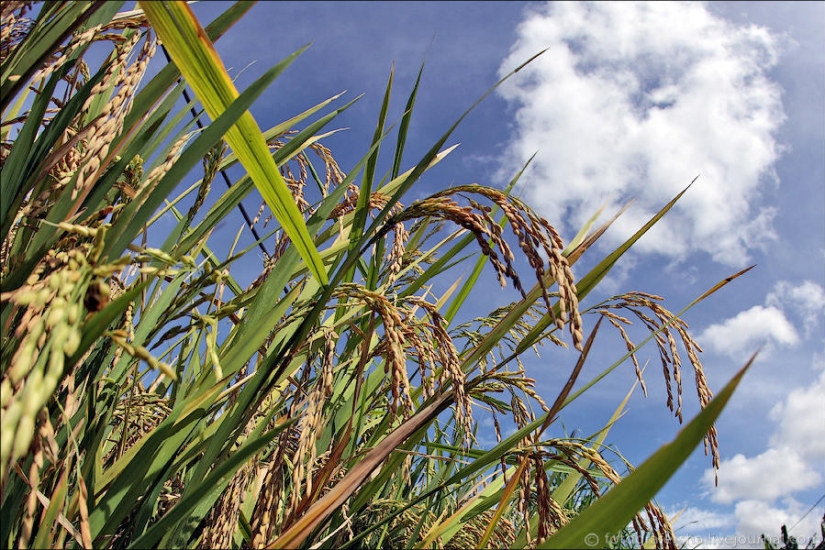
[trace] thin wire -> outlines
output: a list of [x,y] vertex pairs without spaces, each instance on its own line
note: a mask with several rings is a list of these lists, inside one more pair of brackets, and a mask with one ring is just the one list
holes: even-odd
[[803,519],[809,515],[811,511],[813,511],[816,507],[820,503],[825,499],[825,494],[823,494],[814,505],[812,505],[810,509],[791,527],[788,530],[789,532],[795,528]]
[[[245,220],[253,235],[258,242],[258,245],[264,254],[267,260],[270,256],[264,245],[262,240],[250,218],[242,202],[238,202],[238,206]],[[199,129],[203,129],[204,126],[197,111],[192,107],[190,111]],[[232,183],[227,175],[225,170],[221,168],[220,172],[228,189],[232,187]],[[192,101],[185,87],[183,90],[183,96],[187,104]],[[165,46],[161,45],[165,57],[168,63],[172,62],[171,58],[166,50]]]

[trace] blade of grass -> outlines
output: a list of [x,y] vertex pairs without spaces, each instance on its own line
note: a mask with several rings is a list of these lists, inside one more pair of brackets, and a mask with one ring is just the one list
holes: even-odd
[[[216,118],[184,151],[169,171],[160,181],[144,201],[136,200],[128,204],[110,231],[112,238],[105,247],[104,254],[117,257],[135,237],[137,229],[142,226],[162,203],[166,197],[203,157],[224,135],[227,131],[270,84],[280,71],[276,65],[259,78]],[[271,158],[267,149],[266,157]]]
[[574,520],[542,544],[538,548],[578,548],[593,547],[593,536],[601,537],[596,544],[606,541],[626,527],[636,513],[648,503],[688,458],[719,416],[744,375],[755,359],[756,353],[713,400],[682,430],[672,442],[663,446],[632,473],[592,505],[587,508]]
[[[350,232],[350,245],[353,249],[361,238],[366,223],[377,163],[387,115],[389,106],[394,74],[394,67],[390,72],[372,141],[369,156],[366,163],[352,224],[352,228]],[[351,271],[350,278],[354,275]]]
[[[141,1],[141,6],[178,67],[202,103],[211,118],[216,119],[237,99],[238,93],[214,48],[191,9],[185,3],[149,2]],[[314,276],[325,286],[328,282],[328,277],[322,261],[290,192],[269,152],[269,148],[251,112],[245,111],[226,135],[226,140],[235,152],[250,175],[275,216],[291,239]]]
[[[132,110],[127,114],[124,123],[124,137],[131,134],[137,123],[145,117],[147,113],[153,113],[154,107],[161,99],[165,91],[169,89],[180,76],[178,69],[174,64],[167,64],[152,80],[145,85],[135,98]],[[216,41],[250,9],[256,2],[244,0],[236,2],[207,26],[206,33],[210,40]]]
[[424,67],[423,62],[407,102],[404,111],[399,127],[390,179],[395,179],[400,173],[404,147],[406,143],[408,130]]

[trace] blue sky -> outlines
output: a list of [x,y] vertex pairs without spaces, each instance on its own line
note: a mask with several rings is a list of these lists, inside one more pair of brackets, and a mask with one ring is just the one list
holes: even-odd
[[[816,534],[825,504],[825,358],[825,100],[825,4],[810,2],[629,3],[453,2],[263,2],[255,6],[216,46],[241,90],[283,57],[312,41],[311,47],[280,77],[252,110],[262,127],[270,127],[345,89],[338,106],[362,93],[366,95],[332,124],[347,129],[325,141],[346,173],[368,148],[391,65],[395,67],[395,92],[389,119],[397,121],[422,62],[427,58],[405,157],[410,168],[472,103],[510,69],[547,47],[548,51],[477,107],[448,142],[462,145],[424,179],[406,202],[452,185],[475,182],[501,187],[535,151],[538,155],[520,183],[520,194],[568,238],[604,203],[606,218],[632,197],[636,202],[605,237],[604,251],[618,244],[698,175],[698,180],[675,209],[611,274],[600,296],[640,289],[667,297],[665,305],[675,312],[723,278],[753,263],[757,267],[685,316],[703,351],[702,358],[711,389],[717,391],[760,345],[762,353],[718,423],[722,457],[718,488],[713,486],[710,460],[699,450],[658,496],[668,513],[684,512],[675,522],[677,534],[703,546],[760,546],[759,533],[775,536],[784,522],[801,538]],[[636,465],[677,434],[678,424],[666,410],[664,388],[654,349],[645,348],[638,357],[652,366],[646,374],[649,398],[636,395],[608,439]],[[632,366],[628,363],[598,385],[587,399],[563,412],[564,427],[587,434],[602,426],[633,382]],[[552,398],[573,364],[570,354],[548,352],[526,364],[542,395]],[[621,341],[605,333],[595,359],[605,366],[623,354]],[[685,413],[688,418],[697,408],[691,376],[685,373]],[[194,8],[205,24],[218,14],[223,3],[203,3]],[[488,290],[504,304],[515,295],[498,289],[491,275]]]

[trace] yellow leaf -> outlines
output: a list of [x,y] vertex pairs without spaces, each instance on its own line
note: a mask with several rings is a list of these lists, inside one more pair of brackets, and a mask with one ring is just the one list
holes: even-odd
[[[140,6],[182,74],[204,107],[208,115],[214,120],[226,110],[239,95],[220,58],[194,14],[185,2],[169,1],[160,2],[140,1]],[[286,233],[292,241],[313,275],[324,285],[328,283],[328,277],[319,253],[306,227],[303,217],[277,167],[261,130],[251,113],[246,110],[226,135],[226,140],[237,156]]]

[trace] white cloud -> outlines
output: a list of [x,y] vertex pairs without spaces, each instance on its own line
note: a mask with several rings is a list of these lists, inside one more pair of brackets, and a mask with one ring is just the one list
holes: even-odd
[[764,360],[770,355],[772,344],[778,344],[784,346],[794,346],[800,341],[796,330],[781,310],[773,306],[765,307],[757,305],[717,324],[713,324],[706,329],[697,337],[697,341],[719,353],[738,359],[745,355],[751,355],[760,345],[767,344],[760,352],[760,358]]
[[[737,503],[735,510],[735,515],[738,521],[737,533],[742,535],[749,542],[756,542],[763,533],[776,547],[783,546],[780,537],[780,529],[783,524],[787,527],[791,536],[797,537],[801,547],[805,548],[811,537],[819,542],[819,515],[813,512],[800,520],[809,508],[793,498],[783,500],[783,507],[775,507],[761,501],[753,500],[748,500]],[[756,544],[755,547],[764,548],[764,544]]]
[[799,387],[790,392],[784,402],[779,403],[770,411],[770,416],[777,424],[777,428],[770,440],[771,445],[779,447],[792,448],[802,458],[815,464],[825,465],[825,369],[817,380],[811,387]]
[[[822,486],[825,460],[825,366],[820,357],[814,357],[813,367],[820,371],[816,381],[810,386],[796,388],[771,410],[769,418],[775,425],[768,448],[759,455],[749,457],[739,454],[722,462],[718,475],[718,486],[714,486],[714,472],[710,468],[703,473],[702,482],[711,501],[718,504],[734,504],[735,535],[712,546],[764,547],[758,538],[763,533],[776,543],[781,525],[785,524],[800,541],[801,547],[805,546],[803,541],[817,534],[821,508],[809,512],[810,503],[803,505],[792,496],[804,490],[815,489]],[[714,519],[730,518],[723,514],[707,511],[708,529],[715,528]],[[692,515],[701,519],[703,510],[698,507]],[[696,529],[688,529],[688,534],[695,535]],[[702,542],[701,537],[693,542]],[[718,528],[717,533],[725,531]]]
[[530,203],[571,236],[603,202],[615,209],[632,197],[638,198],[632,209],[619,219],[610,238],[625,239],[698,174],[702,176],[677,205],[636,247],[637,252],[658,252],[678,259],[690,250],[706,250],[716,261],[739,266],[747,260],[748,251],[775,239],[771,222],[776,210],[757,204],[759,192],[777,180],[772,168],[781,151],[774,136],[784,118],[780,88],[765,75],[778,61],[779,43],[764,27],[736,26],[711,14],[703,4],[668,2],[636,3],[556,3],[536,7],[518,27],[518,39],[500,70],[502,75],[544,48],[549,49],[499,90],[502,96],[516,106],[514,136],[504,158],[503,178],[508,178],[538,149],[538,155],[523,178]]
[[735,517],[731,514],[717,512],[695,507],[688,507],[680,513],[667,514],[673,524],[675,532],[680,535],[693,534],[710,530],[717,530],[721,528],[727,528],[735,526]]
[[[702,483],[709,489],[712,502],[727,504],[743,500],[760,500],[769,502],[815,486],[823,481],[823,465],[825,461],[825,370],[822,370],[814,383],[807,387],[797,387],[770,411],[769,419],[776,424],[769,441],[769,448],[757,456],[749,457],[739,454],[728,460],[722,460],[718,476],[718,486],[714,487],[714,472],[710,468],[704,472]],[[821,366],[815,360],[815,367]]]
[[781,281],[776,284],[774,290],[767,296],[766,305],[779,307],[788,312],[792,312],[803,320],[804,326],[804,332],[807,337],[825,314],[825,288],[807,279],[802,284],[795,286],[787,281]]
[[[723,504],[729,504],[745,499],[754,499],[772,501],[780,497],[815,486],[823,481],[822,475],[793,448],[783,447],[769,449],[753,458],[739,454],[721,463],[718,476],[718,486],[711,490],[711,501]],[[708,487],[714,487],[714,470],[705,470],[701,483]]]
[[732,317],[709,326],[696,339],[718,353],[727,355],[738,360],[753,353],[759,346],[766,345],[760,352],[759,359],[764,360],[769,357],[774,346],[791,347],[796,346],[801,340],[795,325],[787,317],[791,316],[801,321],[803,326],[803,337],[807,339],[825,313],[825,288],[811,281],[805,281],[797,286],[785,281],[778,281],[765,300],[765,306],[755,306]]
[[737,503],[732,513],[728,514],[693,508],[686,509],[686,518],[696,520],[688,522],[679,517],[674,524],[674,530],[677,536],[677,544],[681,548],[764,548],[763,534],[776,548],[784,547],[781,537],[781,526],[786,525],[790,535],[796,538],[800,548],[812,547],[807,545],[812,539],[819,542],[819,515],[813,511],[806,516],[809,510],[807,506],[792,498],[783,499],[780,507],[756,500],[745,500]]

